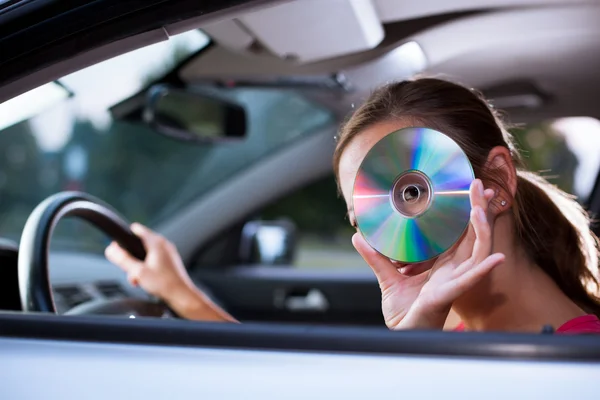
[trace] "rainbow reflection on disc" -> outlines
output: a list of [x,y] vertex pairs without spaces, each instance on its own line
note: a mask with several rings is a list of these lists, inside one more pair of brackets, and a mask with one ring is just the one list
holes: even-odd
[[469,187],[474,178],[473,169],[467,157],[458,144],[441,132],[426,128],[405,128],[388,135],[374,145],[362,162],[356,177],[353,193],[353,209],[358,230],[374,249],[388,258],[404,263],[415,263],[429,260],[445,252],[459,240],[468,226],[471,208],[469,194]]

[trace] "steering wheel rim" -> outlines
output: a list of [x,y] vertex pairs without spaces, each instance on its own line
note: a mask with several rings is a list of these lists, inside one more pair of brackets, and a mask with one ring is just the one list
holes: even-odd
[[37,206],[30,215],[25,225],[19,246],[18,267],[19,289],[22,307],[24,312],[42,312],[57,313],[54,301],[48,271],[48,258],[51,236],[58,222],[68,216],[74,216],[86,221],[113,239],[133,256],[141,260],[145,259],[146,251],[142,242],[131,230],[124,217],[107,204],[91,195],[81,192],[61,192],[49,197]]

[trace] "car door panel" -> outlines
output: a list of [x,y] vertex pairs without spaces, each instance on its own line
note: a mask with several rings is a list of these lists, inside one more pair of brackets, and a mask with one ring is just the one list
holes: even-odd
[[274,267],[241,266],[219,270],[201,270],[194,274],[194,279],[207,288],[220,304],[240,320],[306,322],[310,323],[366,325],[383,325],[381,310],[381,296],[376,279],[370,271],[316,271]]

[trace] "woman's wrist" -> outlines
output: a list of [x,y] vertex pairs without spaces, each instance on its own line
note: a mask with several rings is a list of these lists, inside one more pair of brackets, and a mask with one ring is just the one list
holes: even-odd
[[394,329],[395,330],[413,329],[414,330],[418,329],[439,330],[443,329],[451,308],[451,305],[438,310],[414,304],[406,315]]
[[237,322],[234,318],[227,313],[214,303],[192,283],[182,285],[180,289],[174,292],[174,297],[165,300],[174,311],[182,317],[187,319],[194,320],[228,322]]

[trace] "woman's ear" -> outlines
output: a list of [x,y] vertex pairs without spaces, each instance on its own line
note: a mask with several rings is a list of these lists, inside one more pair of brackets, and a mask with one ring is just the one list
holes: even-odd
[[[502,146],[497,146],[492,149],[488,155],[485,167],[489,174],[496,179],[483,183],[486,189],[490,188],[494,190],[495,194],[490,203],[490,211],[493,215],[497,215],[505,211],[509,210],[513,203],[517,188],[517,177],[516,170],[509,149]],[[502,181],[502,185],[498,184]]]

